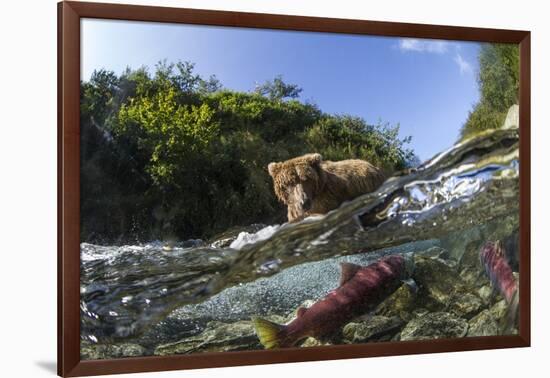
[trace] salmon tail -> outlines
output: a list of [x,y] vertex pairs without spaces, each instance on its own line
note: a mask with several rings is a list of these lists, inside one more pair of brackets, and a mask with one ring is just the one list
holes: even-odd
[[257,334],[259,338],[262,345],[267,349],[277,348],[280,347],[281,341],[282,332],[285,328],[285,326],[267,320],[259,317],[253,317],[252,320]]

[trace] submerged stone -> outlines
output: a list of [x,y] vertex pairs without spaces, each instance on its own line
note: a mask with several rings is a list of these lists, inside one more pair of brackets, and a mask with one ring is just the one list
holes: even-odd
[[131,343],[113,344],[93,344],[85,342],[81,342],[80,355],[82,360],[87,360],[110,359],[129,357],[136,357],[146,355],[146,349],[140,345]]
[[476,336],[493,336],[499,334],[499,327],[497,319],[493,315],[489,310],[484,310],[469,321],[469,325],[468,332],[467,336],[471,337]]
[[406,284],[404,284],[379,305],[374,311],[376,315],[380,315],[390,317],[398,316],[402,319],[408,321],[412,317],[411,312],[414,308],[415,305],[416,295]]
[[424,340],[444,338],[459,338],[463,337],[467,334],[468,324],[465,320],[446,312],[434,312],[413,319],[402,329],[400,336],[400,340]]
[[489,313],[490,311],[491,315],[498,319],[500,319],[507,315],[508,305],[504,299],[502,299],[497,302],[491,307],[489,309]]
[[153,353],[156,355],[185,354],[201,352],[213,352],[234,351],[254,349],[263,349],[255,332],[254,327],[251,321],[241,321],[233,323],[210,322],[205,331],[198,335],[173,343],[158,346]]
[[381,316],[372,316],[362,321],[358,319],[344,326],[342,333],[344,342],[351,343],[362,343],[370,341],[379,340],[383,338],[391,339],[401,328],[404,324],[404,321],[398,316],[389,317]]
[[418,299],[418,305],[425,307],[432,311],[440,311],[446,308],[452,295],[465,292],[465,285],[452,264],[448,264],[445,260],[438,258],[433,258],[417,257],[415,260],[415,270],[413,276],[419,288]]
[[471,242],[468,246],[459,263],[458,270],[459,268],[461,279],[470,287],[476,289],[488,284],[489,282],[482,266],[481,266],[479,254],[480,252],[480,244],[476,242]]
[[477,291],[478,296],[481,298],[484,303],[488,304],[495,296],[496,295],[494,290],[490,285],[487,285],[480,287]]
[[470,293],[465,293],[463,294],[455,294],[450,298],[448,307],[449,311],[458,316],[463,317],[469,319],[480,311],[483,305],[482,301],[477,295]]

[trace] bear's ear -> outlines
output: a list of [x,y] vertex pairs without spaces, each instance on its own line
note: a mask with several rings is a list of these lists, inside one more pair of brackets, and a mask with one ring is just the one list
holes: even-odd
[[307,156],[307,161],[312,165],[317,165],[321,163],[322,159],[322,155],[318,153],[312,153]]
[[279,167],[279,163],[278,163],[273,162],[268,164],[268,171],[270,175],[270,176],[275,177],[277,170],[278,172]]

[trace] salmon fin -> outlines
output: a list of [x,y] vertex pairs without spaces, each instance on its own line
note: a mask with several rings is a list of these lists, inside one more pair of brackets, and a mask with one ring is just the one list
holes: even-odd
[[302,317],[306,312],[307,310],[307,308],[303,307],[299,307],[297,310],[297,316],[298,318]]
[[354,264],[346,262],[342,262],[341,265],[341,274],[339,284],[340,286],[347,282],[348,281],[356,274],[359,269],[361,269],[361,266]]
[[278,324],[259,317],[253,317],[252,319],[256,332],[261,343],[266,349],[270,349],[277,348],[280,346],[282,330],[283,332],[286,326]]

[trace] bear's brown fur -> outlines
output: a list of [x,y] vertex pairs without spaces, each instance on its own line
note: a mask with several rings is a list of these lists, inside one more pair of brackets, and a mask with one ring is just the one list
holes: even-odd
[[366,161],[353,159],[335,162],[322,160],[322,156],[317,153],[313,153],[294,158],[283,162],[273,162],[268,165],[269,174],[273,178],[275,194],[281,202],[287,205],[289,222],[295,222],[313,214],[322,214],[339,207],[342,202],[352,199],[360,195],[376,190],[385,180],[385,174],[378,168]]

